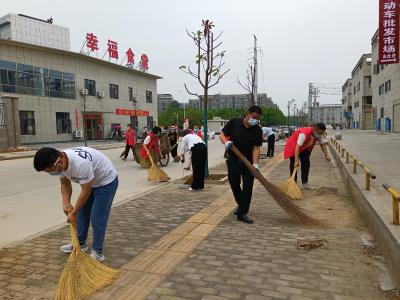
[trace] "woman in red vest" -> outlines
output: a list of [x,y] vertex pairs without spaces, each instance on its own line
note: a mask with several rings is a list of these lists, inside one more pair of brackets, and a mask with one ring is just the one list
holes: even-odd
[[[160,145],[159,147],[160,142],[161,128],[157,126],[155,126],[152,131],[145,139],[143,143],[147,148],[150,153],[150,154],[153,159],[154,163],[158,163],[158,158],[160,155]],[[140,151],[140,165],[145,168],[150,168],[151,164],[150,159],[146,150],[143,145]]]
[[133,155],[134,154],[135,136],[135,132],[131,124],[128,124],[127,127],[126,134],[125,132],[126,138],[126,147],[124,153],[123,160],[126,160],[128,156],[130,150],[132,150]]
[[[286,159],[290,158],[290,174],[292,174],[294,169],[298,167],[301,162],[301,171],[302,187],[305,189],[310,189],[310,186],[308,184],[308,179],[310,167],[310,156],[313,149],[317,142],[318,142],[324,154],[327,161],[330,161],[330,159],[326,145],[323,137],[326,130],[326,126],[322,123],[318,123],[312,127],[306,127],[297,129],[294,133],[290,136],[285,145],[284,152],[284,158]],[[295,181],[297,182],[297,175],[296,173]]]

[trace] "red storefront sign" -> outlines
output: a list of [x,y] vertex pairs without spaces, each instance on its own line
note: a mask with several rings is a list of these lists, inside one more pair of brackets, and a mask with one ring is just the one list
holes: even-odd
[[399,11],[399,0],[380,0],[379,3],[379,64],[391,64],[399,62]]
[[115,113],[117,115],[121,115],[138,116],[149,116],[149,111],[139,110],[121,109],[116,108]]

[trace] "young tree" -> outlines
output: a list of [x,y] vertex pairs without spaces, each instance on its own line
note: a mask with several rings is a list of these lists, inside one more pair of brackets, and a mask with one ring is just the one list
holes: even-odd
[[[207,134],[208,130],[208,112],[209,90],[218,84],[225,74],[226,75],[230,70],[222,71],[222,69],[225,64],[223,60],[226,51],[222,51],[216,50],[223,44],[219,40],[222,35],[222,31],[214,38],[213,28],[216,26],[209,20],[202,20],[202,30],[198,30],[197,32],[190,32],[186,30],[188,35],[193,41],[196,47],[197,53],[195,58],[196,68],[194,71],[190,67],[182,66],[179,68],[197,80],[203,89],[203,97],[194,92],[189,90],[186,84],[184,85],[187,92],[192,95],[197,96],[203,104],[203,127],[206,146],[208,146],[208,138]],[[208,176],[208,163],[207,161],[206,170],[206,176]]]
[[246,80],[243,84],[240,80],[238,76],[237,80],[238,84],[248,93],[249,99],[249,106],[251,106],[255,105],[256,102],[254,98],[255,98],[255,76],[254,67],[250,65],[249,66],[248,70],[247,68],[247,73]]

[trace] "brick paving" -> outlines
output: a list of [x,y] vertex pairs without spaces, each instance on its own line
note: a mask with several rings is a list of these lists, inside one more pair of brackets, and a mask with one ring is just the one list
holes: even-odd
[[[180,249],[168,237],[178,240],[178,235],[191,230],[192,223],[205,223],[199,216],[205,216],[216,202],[221,202],[220,196],[228,190],[228,185],[209,185],[204,193],[191,193],[178,189],[176,184],[167,185],[160,190],[144,195],[113,208],[106,239],[105,252],[107,265],[117,268],[136,265],[128,275],[120,278],[109,289],[112,293],[123,287],[127,287],[118,299],[140,299],[134,292],[144,286],[152,290],[146,299],[202,299],[206,300],[233,299],[334,299],[383,299],[384,295],[378,288],[379,266],[384,265],[384,259],[375,252],[369,253],[360,245],[360,233],[365,231],[365,226],[335,173],[323,160],[319,151],[315,151],[312,161],[311,183],[318,186],[339,186],[339,195],[325,195],[317,196],[311,191],[305,192],[305,199],[298,202],[312,215],[323,219],[328,226],[321,228],[306,228],[293,224],[263,189],[260,185],[255,188],[251,213],[256,223],[252,225],[237,222],[228,210],[223,210],[230,214],[224,219],[210,222],[219,226],[200,225],[194,234],[203,238],[195,247],[179,244]],[[68,241],[68,228],[63,228],[34,239],[0,251],[0,299],[53,299],[56,285],[67,257],[58,251],[60,244]],[[138,272],[138,265],[145,265],[146,251],[153,249],[152,255],[158,251],[165,251],[170,245],[177,250],[166,262],[181,260],[178,265],[171,269],[171,264],[163,266],[170,269],[163,273],[153,268],[146,274]],[[307,251],[296,249],[297,238],[325,238],[329,243],[326,247]],[[269,176],[276,183],[288,178],[287,162],[279,162]],[[223,165],[213,171],[218,174],[226,171]],[[117,299],[112,297],[106,298],[103,293],[103,299]]]
[[[354,205],[346,195],[343,185],[337,177],[335,170],[324,161],[319,151],[315,151],[312,159],[311,182],[315,186],[334,186],[339,188],[339,195],[315,195],[314,191],[308,191],[304,194],[305,198],[297,203],[306,208],[309,213],[324,220],[327,226],[323,228],[305,228],[292,223],[260,185],[256,186],[250,215],[255,219],[255,224],[249,225],[237,222],[232,215],[226,218],[189,256],[167,279],[147,297],[148,300],[197,299],[209,300],[230,299],[244,299],[248,300],[267,299],[288,299],[292,300],[311,299],[330,299],[334,300],[369,299],[373,300],[384,299],[384,295],[378,288],[380,270],[377,266],[378,262],[382,263],[383,258],[378,255],[371,255],[360,245],[360,233],[366,230]],[[307,251],[296,249],[297,238],[325,238],[329,243],[326,247]],[[288,161],[283,161],[273,170],[271,178],[277,183],[288,177]]]

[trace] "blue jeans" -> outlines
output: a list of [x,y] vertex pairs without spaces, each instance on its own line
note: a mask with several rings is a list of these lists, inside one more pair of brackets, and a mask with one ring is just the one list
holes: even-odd
[[98,253],[102,253],[104,239],[107,225],[112,204],[118,185],[118,176],[112,182],[106,185],[92,188],[92,191],[88,199],[84,205],[79,211],[77,217],[77,233],[80,244],[83,245],[86,241],[88,233],[90,222],[92,223],[93,233],[93,245],[92,249],[96,250]]

